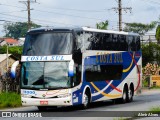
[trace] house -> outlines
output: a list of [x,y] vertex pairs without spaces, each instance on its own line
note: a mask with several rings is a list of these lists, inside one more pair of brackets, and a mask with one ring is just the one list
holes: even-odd
[[18,41],[16,39],[10,38],[0,38],[0,46],[8,45],[9,46],[17,46],[18,45]]
[[157,43],[156,36],[155,38],[155,33],[153,32],[149,32],[145,34],[146,35],[141,36],[141,43],[144,44],[149,44],[150,42],[155,43]]
[[8,68],[11,67],[11,66],[14,62],[18,60],[16,57],[10,54],[8,54],[8,61],[7,58],[7,54],[0,54],[0,76],[5,74],[7,71],[7,60],[8,62]]

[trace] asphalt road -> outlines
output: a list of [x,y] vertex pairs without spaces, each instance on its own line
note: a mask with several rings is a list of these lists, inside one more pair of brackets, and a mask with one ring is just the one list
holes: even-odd
[[[18,111],[22,114],[24,115],[25,114],[30,115],[30,113],[37,113],[37,115],[41,115],[44,117],[42,118],[34,118],[30,117],[29,119],[37,119],[42,120],[40,119],[47,120],[49,119],[54,120],[72,120],[79,119],[96,120],[100,118],[101,119],[106,119],[107,116],[107,120],[110,119],[112,120],[113,119],[115,120],[121,117],[128,117],[134,115],[132,114],[137,115],[149,110],[150,109],[154,107],[160,107],[160,90],[143,90],[141,95],[135,96],[134,97],[134,101],[130,103],[122,104],[118,103],[114,103],[111,101],[100,102],[94,103],[91,104],[91,107],[85,110],[81,109],[79,106],[75,107],[61,107],[56,109],[52,108],[50,108],[44,113],[40,113],[37,108],[37,107],[34,106],[30,107],[25,107],[10,109],[0,110],[3,111],[11,111],[13,112]],[[8,120],[17,120],[17,117],[13,117],[15,118],[5,118]],[[159,117],[155,117],[153,118],[156,120],[160,119],[160,114]],[[20,118],[25,120],[28,120],[28,118],[27,118]],[[156,116],[156,114],[152,114],[154,115]],[[51,117],[46,117],[49,116]]]

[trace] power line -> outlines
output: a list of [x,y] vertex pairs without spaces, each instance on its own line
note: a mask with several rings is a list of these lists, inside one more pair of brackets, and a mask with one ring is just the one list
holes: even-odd
[[[43,22],[47,22],[60,24],[69,25],[75,26],[77,25],[63,23],[61,22],[57,22],[45,20],[40,19],[42,20],[38,19],[34,19],[36,18],[32,19],[35,20]],[[0,13],[1,15],[10,16],[18,18],[26,19],[28,18],[20,16],[12,15],[8,14]]]
[[46,11],[38,10],[35,9],[35,11],[41,12],[52,13],[60,15],[70,16],[73,17],[77,17],[82,18],[89,19],[102,20],[103,22],[103,19],[96,18],[86,17],[76,15],[68,14],[61,13],[57,12]]
[[[60,12],[47,11],[35,9],[34,10],[35,11],[41,12],[52,13],[60,15],[71,16],[72,17],[76,17],[88,19],[92,19],[99,20],[103,21],[103,19],[96,18],[86,17],[75,15],[70,14],[58,13]],[[9,5],[4,4],[0,4],[0,5],[4,5],[18,8],[22,8],[23,7]],[[28,17],[28,21],[31,21],[29,19]],[[28,16],[31,14],[29,13],[28,12],[29,15]],[[30,9],[31,10],[32,10],[34,9]],[[73,10],[74,10],[74,9],[73,8]]]
[[10,13],[21,12],[28,11],[26,10],[22,10],[21,11],[17,11],[5,12],[2,13]]
[[141,0],[147,2],[158,5],[160,5],[160,2],[155,1],[151,0]]
[[[61,13],[57,12],[50,11],[38,10],[33,10],[35,11],[48,13],[52,13],[56,14],[69,16],[73,17],[77,17],[81,18],[90,19],[100,20],[103,21],[103,19],[96,18],[86,17],[76,15],[68,14]],[[19,8],[23,8],[24,10],[24,7],[16,6],[4,4],[0,4],[1,5],[13,7]],[[26,18],[19,16],[15,16],[11,15],[14,17],[23,18],[21,19],[26,19]],[[54,23],[63,24],[63,23],[54,22]],[[39,20],[38,18],[39,21],[47,21],[45,20]],[[109,20],[111,22],[115,22],[117,21],[113,21]],[[73,10],[75,9],[71,9],[69,10]],[[34,9],[29,9],[32,10]],[[108,10],[107,8],[106,10]],[[7,15],[6,13],[5,15]],[[35,20],[34,18],[33,20]],[[53,7],[53,9],[54,9],[54,8]],[[84,9],[84,11],[85,11],[85,10]],[[3,15],[4,15],[4,14],[3,13]],[[9,15],[8,14],[8,16],[9,16]],[[51,22],[51,21],[50,20],[50,22]],[[52,21],[52,23],[53,23],[53,22]],[[68,23],[68,25],[69,25],[69,24]],[[71,25],[71,24],[70,23],[70,25]],[[75,25],[74,24],[74,26],[75,26]],[[36,19],[36,20],[37,20],[37,19]]]
[[[93,13],[98,12],[106,12],[107,9],[91,10],[86,10],[80,9],[66,8],[52,8],[45,5],[47,8],[52,9],[64,10],[67,11],[65,10],[71,11],[84,12],[89,12]],[[22,8],[24,7],[18,6],[17,6],[5,4],[0,3],[0,5],[8,6],[11,7]]]
[[46,8],[52,9],[56,10],[54,9],[61,10],[65,10],[66,12],[66,10],[70,11],[83,12],[88,12],[92,13],[99,12],[106,12],[106,9],[101,9],[97,10],[93,9],[86,10],[88,9],[81,9],[67,8],[63,8],[53,7],[55,8],[45,5],[42,6],[46,6]]
[[11,5],[4,4],[0,3],[0,5],[2,5],[10,7],[20,8],[24,8],[25,7]]

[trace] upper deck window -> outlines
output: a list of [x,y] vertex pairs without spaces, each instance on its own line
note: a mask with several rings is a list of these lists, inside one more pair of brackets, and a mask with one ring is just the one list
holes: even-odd
[[73,42],[72,33],[66,32],[44,32],[36,33],[38,32],[35,32],[27,34],[24,46],[23,55],[47,55],[64,54],[71,54],[72,52],[73,46]]

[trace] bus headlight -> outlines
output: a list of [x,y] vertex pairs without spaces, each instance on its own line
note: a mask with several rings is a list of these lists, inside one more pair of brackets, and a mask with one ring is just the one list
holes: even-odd
[[31,98],[33,96],[26,94],[21,94],[22,97],[27,98]]
[[63,94],[56,96],[59,98],[63,98],[71,96],[71,94],[69,93],[65,94]]

